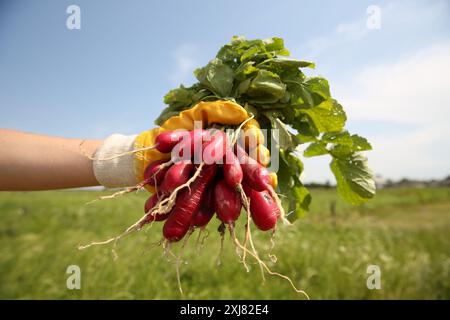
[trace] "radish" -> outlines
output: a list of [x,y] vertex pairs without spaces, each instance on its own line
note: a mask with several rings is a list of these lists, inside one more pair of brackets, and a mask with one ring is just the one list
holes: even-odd
[[201,163],[203,159],[202,158],[203,142],[208,140],[209,138],[210,140],[210,130],[195,129],[190,132],[191,146],[191,155],[193,155],[194,163]]
[[164,194],[168,194],[174,191],[178,186],[182,185],[188,181],[192,171],[194,167],[193,163],[190,161],[184,160],[186,161],[181,161],[174,164],[168,169],[165,175],[160,187],[160,191]]
[[152,209],[153,209],[158,202],[159,200],[159,194],[156,193],[149,197],[145,204],[144,209],[144,213],[145,211],[146,215],[144,219],[140,221],[139,226],[139,228],[153,221],[163,221],[167,219],[169,215],[170,214],[150,214]]
[[159,199],[159,195],[158,193],[154,193],[153,195],[148,198],[145,204],[144,208],[144,212],[147,213],[158,203]]
[[[176,203],[178,192],[185,188],[189,188],[191,184],[195,181],[200,174],[202,168],[206,163],[202,161],[195,171],[194,175],[190,178],[183,184],[179,186],[165,199],[159,204],[158,210],[160,210],[160,213],[166,213],[171,211]],[[218,141],[222,135],[223,138],[225,133],[218,131],[213,134],[216,138],[205,141],[202,145],[202,149],[217,150]],[[213,157],[218,157],[218,153],[212,153]],[[208,131],[205,136],[209,137],[210,135]],[[185,144],[185,140],[179,143],[181,144]],[[222,145],[222,148],[225,149],[225,145]],[[223,158],[223,154],[221,154],[221,158]],[[216,159],[211,159],[217,162]],[[196,138],[201,136],[199,134]],[[177,145],[174,149],[175,149],[179,146]],[[196,146],[196,143],[192,144]],[[170,161],[172,164],[173,160]]]
[[163,160],[159,160],[149,164],[146,168],[143,175],[144,176],[144,180],[147,184],[159,186],[162,182],[167,171],[170,168],[161,166],[167,161]]
[[188,136],[188,131],[184,130],[176,130],[174,131],[165,131],[161,133],[156,137],[154,146],[159,152],[164,153],[170,153],[175,146],[187,136]]
[[212,129],[214,130],[209,130],[209,135],[207,136],[208,140],[203,143],[203,161],[207,164],[211,164],[215,163],[217,164],[221,164],[226,153],[227,148],[228,144],[228,140],[226,135],[223,131]]
[[[204,140],[208,139],[210,133],[206,130],[198,129],[194,129],[180,141],[175,146],[172,150],[172,161],[175,162],[185,160],[190,160],[193,156],[197,156],[202,149],[202,145]],[[199,160],[195,162],[200,162]]]
[[241,165],[236,155],[229,148],[226,153],[225,160],[223,167],[223,173],[225,181],[227,185],[233,188],[237,188],[242,182],[243,178],[243,173]]
[[259,192],[268,191],[271,197],[275,202],[280,212],[280,216],[282,221],[287,225],[291,223],[286,219],[286,215],[284,209],[280,200],[274,189],[277,183],[277,180],[273,178],[269,171],[255,160],[249,157],[245,152],[240,146],[236,145],[236,150],[237,156],[241,164],[243,170],[244,176],[244,181],[250,185],[254,190]]
[[214,198],[213,189],[211,185],[209,185],[205,197],[202,202],[202,204],[199,209],[194,215],[192,220],[191,225],[195,227],[203,228],[207,225],[214,215],[215,210],[214,209]]
[[249,197],[251,205],[251,216],[255,224],[260,230],[265,231],[275,228],[276,224],[278,218],[281,214],[280,210],[277,204],[268,191],[259,192],[251,188],[246,184],[243,185],[246,195]]
[[269,171],[260,164],[255,160],[248,156],[248,155],[240,146],[236,145],[236,154],[242,168],[246,182],[254,189],[258,191],[263,191],[273,187],[271,186],[272,180]]
[[226,153],[225,162],[223,168],[223,173],[224,179],[227,185],[232,188],[236,190],[241,197],[242,204],[243,204],[245,209],[249,212],[249,203],[247,197],[246,197],[242,186],[243,176],[243,171],[238,159],[236,155],[229,148]]
[[199,176],[191,185],[189,189],[183,189],[177,198],[174,208],[173,208],[169,217],[166,221],[163,228],[163,234],[166,239],[171,242],[175,242],[181,240],[188,231],[190,227],[193,215],[197,212],[201,205],[207,185],[212,181],[216,173],[217,169],[216,164],[211,165],[205,165],[202,169],[202,171]]
[[238,218],[240,214],[242,206],[241,197],[237,191],[229,186],[224,180],[220,180],[217,184],[214,189],[214,202],[215,210],[219,219],[224,223],[229,224],[233,224]]

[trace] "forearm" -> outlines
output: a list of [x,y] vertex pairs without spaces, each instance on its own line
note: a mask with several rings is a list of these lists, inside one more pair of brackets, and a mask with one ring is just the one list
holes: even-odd
[[[103,142],[99,140],[89,140],[71,139],[24,133],[10,130],[0,129],[0,191],[39,190],[58,189],[99,185],[93,171],[92,162],[86,155],[92,156],[97,148]],[[80,151],[81,141],[84,154]]]

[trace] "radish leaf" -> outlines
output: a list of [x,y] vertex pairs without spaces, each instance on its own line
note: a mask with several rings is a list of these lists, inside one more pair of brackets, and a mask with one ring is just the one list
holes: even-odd
[[277,38],[248,40],[243,37],[234,36],[231,41],[220,49],[215,58],[204,67],[195,70],[195,75],[199,82],[189,87],[180,87],[170,91],[163,100],[168,105],[156,121],[159,126],[166,120],[184,110],[190,108],[200,101],[211,101],[219,99],[232,99],[253,114],[262,127],[269,130],[278,129],[280,134],[278,143],[280,155],[279,185],[281,190],[286,196],[284,202],[289,210],[295,212],[290,218],[298,217],[307,210],[311,197],[299,179],[304,165],[295,152],[300,144],[309,144],[303,154],[306,158],[328,154],[332,157],[331,168],[337,180],[337,190],[344,199],[352,203],[358,204],[372,197],[375,193],[375,186],[372,173],[368,167],[366,158],[359,153],[372,149],[370,143],[364,138],[357,135],[351,135],[344,129],[347,117],[343,107],[332,97],[328,81],[322,77],[306,77],[302,68],[315,68],[315,63],[289,58],[289,51],[285,48],[283,39]]

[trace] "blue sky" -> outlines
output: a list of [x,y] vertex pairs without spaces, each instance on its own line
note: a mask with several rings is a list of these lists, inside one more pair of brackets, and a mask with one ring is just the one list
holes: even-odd
[[[153,127],[153,121],[163,108],[162,96],[180,83],[193,83],[192,70],[206,63],[234,35],[244,35],[250,38],[282,37],[295,58],[314,60],[318,67],[310,74],[318,74],[330,79],[333,94],[348,111],[348,128],[369,138],[376,149],[368,154],[375,172],[387,177],[440,178],[450,174],[450,130],[447,122],[450,117],[450,6],[448,1],[219,1],[40,1],[19,1],[0,1],[0,127],[68,137],[103,138],[114,132],[131,134]],[[305,180],[323,181],[331,178],[326,169],[329,159],[306,160]],[[66,25],[66,7],[76,3],[81,9],[81,30],[67,30]],[[381,10],[381,30],[371,30],[366,27],[368,15],[366,10],[369,5],[377,5]]]

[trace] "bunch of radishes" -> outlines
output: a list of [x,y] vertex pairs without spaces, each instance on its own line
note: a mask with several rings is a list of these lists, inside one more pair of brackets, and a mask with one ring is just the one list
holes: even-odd
[[149,184],[157,190],[145,203],[145,215],[137,224],[138,229],[147,224],[154,221],[164,221],[163,234],[165,239],[170,242],[175,242],[180,240],[191,230],[205,227],[216,213],[218,219],[224,224],[233,227],[241,212],[242,206],[247,210],[256,226],[263,231],[274,229],[278,218],[283,216],[283,210],[275,192],[273,175],[259,162],[248,155],[248,146],[234,142],[241,140],[232,138],[223,131],[215,129],[204,130],[197,129],[190,131],[167,131],[157,135],[154,148],[162,153],[172,153],[171,161],[160,160],[149,164],[144,173],[144,184]]
[[[249,139],[245,133],[242,137],[239,130],[226,132],[216,129],[206,129],[164,131],[156,137],[154,146],[147,147],[145,150],[155,149],[164,154],[172,153],[170,160],[160,160],[152,162],[145,168],[143,181],[134,187],[99,199],[111,198],[149,186],[155,188],[155,193],[146,201],[144,209],[145,213],[143,217],[125,230],[122,234],[104,241],[91,243],[78,249],[85,249],[94,245],[102,245],[117,241],[124,236],[139,230],[145,225],[159,221],[164,221],[163,231],[164,241],[160,242],[171,255],[176,258],[177,275],[180,292],[182,292],[179,270],[180,259],[169,248],[170,244],[179,241],[199,227],[202,231],[216,214],[221,223],[218,229],[223,238],[227,225],[238,254],[247,271],[246,254],[252,256],[260,266],[261,271],[287,280],[297,292],[307,295],[304,291],[297,288],[289,277],[271,270],[259,256],[251,238],[250,225],[251,219],[261,231],[275,230],[277,220],[280,219],[287,223],[282,205],[274,189],[277,183],[276,174],[269,172],[257,155],[249,156],[249,151],[261,146],[255,139]],[[243,206],[247,213],[247,219],[245,227],[245,238],[242,245],[235,233],[235,222],[239,217]],[[251,248],[246,248],[249,242]],[[242,257],[238,251],[242,252]]]

